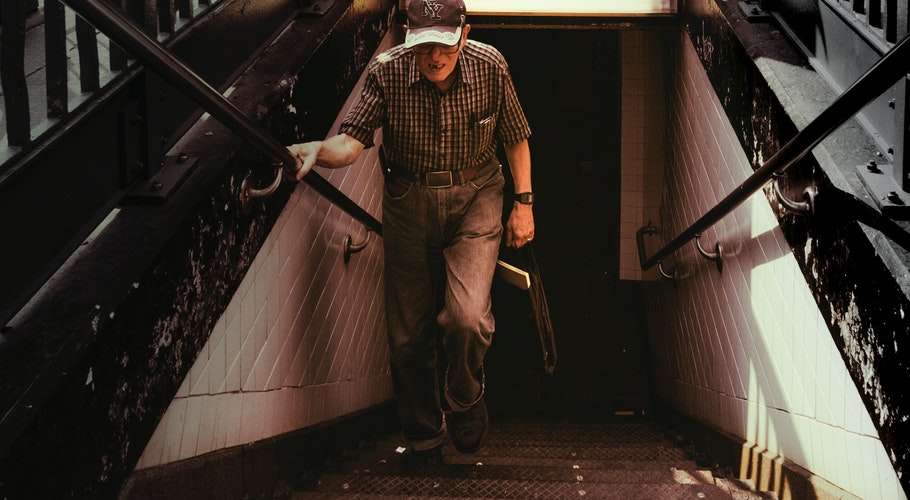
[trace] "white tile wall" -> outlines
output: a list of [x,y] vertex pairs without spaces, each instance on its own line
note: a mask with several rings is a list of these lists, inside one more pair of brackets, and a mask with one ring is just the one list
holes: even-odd
[[[660,395],[698,420],[745,439],[773,455],[788,459],[861,498],[898,499],[907,498],[798,266],[763,193],[758,193],[702,236],[704,246],[723,244],[723,272],[696,253],[694,245],[681,248],[669,264],[681,274],[674,284],[666,280],[657,287],[651,330]],[[683,35],[675,93],[674,131],[667,145],[666,185],[660,219],[654,218],[666,242],[677,235],[748,177],[752,170],[716,97],[688,38]],[[646,43],[635,44],[640,37],[630,33],[623,36],[624,60],[640,50],[647,56]],[[647,199],[637,204],[624,202],[622,207],[647,212]],[[624,104],[637,105],[638,96],[624,94]],[[634,170],[638,165],[624,156],[622,168]],[[638,73],[633,67],[629,81],[631,88]]]
[[621,174],[620,229],[620,261],[619,266],[620,280],[654,280],[659,278],[657,268],[641,271],[636,238],[636,232],[650,221],[657,221],[662,182],[663,154],[657,145],[661,144],[664,117],[663,102],[664,89],[660,79],[647,76],[645,68],[656,63],[656,42],[643,31],[624,31],[621,40],[622,49]]
[[[391,400],[393,395],[389,370],[382,293],[382,247],[380,239],[303,183],[299,184],[222,316],[144,450],[136,469],[148,468],[287,433]],[[339,170],[319,170],[320,174],[379,219],[382,183],[376,148],[365,151],[353,166]],[[343,243],[348,234],[357,243],[369,236],[370,244],[344,264]],[[360,91],[355,90],[339,116],[351,105]]]

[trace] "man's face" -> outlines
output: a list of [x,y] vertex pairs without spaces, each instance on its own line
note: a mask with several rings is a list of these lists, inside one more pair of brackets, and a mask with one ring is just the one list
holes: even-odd
[[414,47],[415,60],[421,73],[430,81],[438,85],[450,83],[454,77],[453,73],[463,45],[470,27],[466,24],[462,31],[462,39],[454,46],[448,46],[432,43],[422,44]]

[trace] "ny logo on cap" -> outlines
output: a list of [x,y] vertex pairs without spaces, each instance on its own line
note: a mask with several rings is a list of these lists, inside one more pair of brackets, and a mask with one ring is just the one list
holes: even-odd
[[441,16],[440,12],[444,6],[438,3],[438,0],[423,0],[423,11],[422,15],[429,18],[433,20],[441,20],[442,16]]

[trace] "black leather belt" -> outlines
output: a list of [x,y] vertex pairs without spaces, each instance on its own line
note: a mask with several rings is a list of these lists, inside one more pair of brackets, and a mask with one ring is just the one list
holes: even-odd
[[383,173],[389,181],[390,180],[401,176],[409,181],[431,188],[443,188],[450,187],[454,185],[462,185],[473,179],[480,169],[487,165],[492,165],[492,161],[484,164],[478,165],[457,171],[437,171],[422,173],[413,173],[400,168],[388,161],[385,152],[384,148],[380,147],[379,154],[379,158]]
[[473,179],[478,170],[477,166],[457,171],[436,171],[417,174],[405,171],[398,172],[398,174],[403,176],[414,182],[429,188],[443,188],[450,187],[454,185],[462,185]]

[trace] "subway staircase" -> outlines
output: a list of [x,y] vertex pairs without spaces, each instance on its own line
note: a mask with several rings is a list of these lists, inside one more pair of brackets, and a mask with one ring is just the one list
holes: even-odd
[[404,443],[395,433],[363,439],[358,449],[346,451],[340,458],[327,460],[323,466],[302,471],[296,479],[279,482],[273,497],[297,500],[321,499],[488,498],[537,499],[583,498],[614,499],[772,499],[776,496],[749,490],[746,485],[698,465],[680,438],[658,421],[638,416],[597,418],[585,417],[493,416],[485,446],[474,455],[461,455],[448,442],[443,450],[445,464],[407,464],[399,450]]

